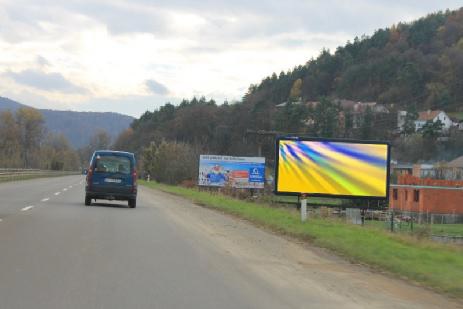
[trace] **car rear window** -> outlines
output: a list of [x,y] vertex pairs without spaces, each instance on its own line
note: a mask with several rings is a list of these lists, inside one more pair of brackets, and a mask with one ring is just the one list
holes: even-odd
[[103,155],[97,155],[95,165],[95,173],[115,173],[130,174],[130,159],[126,157],[121,156]]

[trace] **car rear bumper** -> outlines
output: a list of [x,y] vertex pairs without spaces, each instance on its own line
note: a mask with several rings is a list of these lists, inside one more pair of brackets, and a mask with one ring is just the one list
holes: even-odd
[[98,191],[98,192],[86,190],[86,196],[92,199],[116,200],[125,200],[136,199],[137,195],[136,193],[131,193],[111,192],[106,192]]

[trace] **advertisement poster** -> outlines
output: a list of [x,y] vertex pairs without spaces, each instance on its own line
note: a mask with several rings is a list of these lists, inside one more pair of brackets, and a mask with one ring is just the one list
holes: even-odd
[[294,138],[287,139],[281,138],[277,140],[277,156],[276,193],[285,194],[306,194],[320,196],[358,197],[382,199],[386,199],[388,195],[390,152],[388,143],[363,141],[329,140]]
[[265,178],[265,158],[261,157],[238,157],[228,156],[206,155],[201,155],[199,165],[199,174],[198,185],[203,186],[210,186],[221,187],[228,186],[236,188],[251,188],[260,189],[264,188]]

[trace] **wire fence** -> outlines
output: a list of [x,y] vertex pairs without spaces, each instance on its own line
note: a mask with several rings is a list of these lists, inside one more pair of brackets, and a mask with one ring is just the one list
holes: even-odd
[[426,238],[445,243],[451,243],[463,245],[463,215],[455,214],[438,214],[389,211],[391,210],[382,211],[374,210],[350,209],[345,209],[345,218],[347,222],[351,223],[384,230],[388,230],[395,233],[402,233],[416,236],[419,238]]

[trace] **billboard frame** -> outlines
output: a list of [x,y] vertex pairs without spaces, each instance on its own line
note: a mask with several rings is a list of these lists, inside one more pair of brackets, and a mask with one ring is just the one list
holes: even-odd
[[[275,144],[275,168],[274,193],[276,195],[297,196],[320,197],[335,198],[355,200],[364,200],[387,201],[389,200],[390,179],[390,167],[391,145],[388,141],[348,139],[334,138],[324,138],[300,136],[277,136]],[[295,192],[278,191],[279,161],[280,157],[279,150],[280,140],[301,141],[328,142],[346,143],[387,145],[387,162],[386,185],[386,196],[371,196],[349,195],[341,195],[321,193]]]

